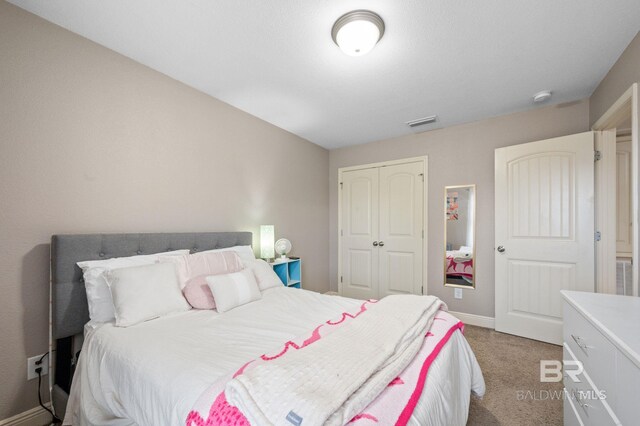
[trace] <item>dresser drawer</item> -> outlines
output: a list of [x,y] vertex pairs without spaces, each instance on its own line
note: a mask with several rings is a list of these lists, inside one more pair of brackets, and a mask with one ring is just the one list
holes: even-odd
[[640,415],[640,369],[622,353],[618,351],[616,361],[616,375],[617,379],[616,394],[616,399],[610,403],[620,421],[624,425],[629,425],[638,424]]
[[564,412],[563,417],[563,422],[564,426],[583,426],[583,424],[579,414],[574,404],[572,399],[568,397],[568,392],[565,387],[565,399],[563,403],[563,408]]
[[615,378],[616,350],[612,343],[607,339],[583,316],[569,304],[564,303],[564,325],[563,330],[565,343],[569,346],[577,360],[583,363],[584,368],[599,391],[604,390],[608,398],[615,399],[616,387]]
[[[574,406],[569,408],[577,412],[581,422],[586,426],[592,425],[597,426],[616,425],[620,424],[613,413],[607,402],[608,395],[594,388],[587,372],[584,371],[576,378],[580,381],[574,381],[567,373],[567,369],[575,369],[576,365],[569,365],[565,367],[564,384],[566,392],[565,396],[567,400],[565,404],[569,402]],[[565,361],[577,361],[565,343],[563,350],[563,358]],[[572,419],[566,417],[569,413],[565,408],[565,420],[571,424]]]

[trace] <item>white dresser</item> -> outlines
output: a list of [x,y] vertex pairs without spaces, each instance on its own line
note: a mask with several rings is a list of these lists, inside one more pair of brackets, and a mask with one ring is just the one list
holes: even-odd
[[[564,425],[640,425],[640,298],[633,297],[570,291],[562,291],[564,302],[563,350],[564,354],[564,384],[566,392],[566,398],[564,402]],[[584,371],[577,376],[578,362],[582,363]],[[573,380],[572,375],[578,378],[579,382]]]

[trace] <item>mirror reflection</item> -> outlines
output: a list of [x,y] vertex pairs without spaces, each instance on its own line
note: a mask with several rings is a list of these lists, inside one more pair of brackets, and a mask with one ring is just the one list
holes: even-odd
[[475,289],[475,185],[465,185],[445,187],[445,259],[444,265],[445,273],[444,285],[449,286],[455,286]]

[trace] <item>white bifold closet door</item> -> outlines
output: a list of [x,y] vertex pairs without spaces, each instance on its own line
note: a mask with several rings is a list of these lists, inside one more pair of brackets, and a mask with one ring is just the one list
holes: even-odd
[[390,294],[421,294],[423,274],[423,211],[424,201],[423,161],[342,172],[341,198],[341,287],[343,296],[361,299],[378,299]]
[[502,148],[495,151],[495,277],[495,329],[499,331],[562,345],[562,301],[560,290],[594,291],[595,284],[594,269],[594,136],[591,132]]

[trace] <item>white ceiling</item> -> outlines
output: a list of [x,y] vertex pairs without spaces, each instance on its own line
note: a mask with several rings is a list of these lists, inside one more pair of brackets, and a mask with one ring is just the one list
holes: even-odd
[[[542,89],[553,90],[552,104],[587,98],[640,28],[640,0],[487,0],[483,1],[385,0],[216,0],[9,0],[12,3],[280,127],[329,149],[413,133],[403,122],[437,113],[439,122],[418,128],[422,131],[533,108],[530,96]],[[344,13],[362,7],[379,13],[387,25],[384,37],[372,52],[362,57],[348,57],[333,44],[330,33],[333,22]]]

